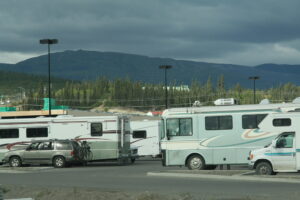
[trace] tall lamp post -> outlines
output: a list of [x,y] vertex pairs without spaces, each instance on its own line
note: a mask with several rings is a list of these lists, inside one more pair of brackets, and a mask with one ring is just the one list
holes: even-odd
[[50,68],[50,45],[53,44],[57,44],[58,42],[58,40],[56,39],[41,39],[40,42],[40,44],[47,44],[48,46],[48,90],[49,106],[49,116],[51,116],[51,76],[50,71],[51,73]]
[[256,88],[255,81],[261,78],[258,76],[252,76],[248,78],[250,79],[248,80],[253,80],[253,104],[257,103],[256,102]]
[[173,67],[170,65],[163,65],[159,66],[160,69],[164,69],[165,73],[165,106],[167,110],[168,107],[168,96],[167,81],[167,69],[171,69]]

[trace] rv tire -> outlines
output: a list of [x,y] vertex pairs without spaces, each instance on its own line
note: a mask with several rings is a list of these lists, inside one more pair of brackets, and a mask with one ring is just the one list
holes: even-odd
[[273,171],[272,167],[270,163],[265,161],[261,161],[263,162],[258,163],[256,167],[256,174],[261,175],[274,175],[275,173]]
[[189,157],[187,161],[187,167],[191,170],[201,170],[205,169],[205,162],[203,158],[199,155],[193,155]]

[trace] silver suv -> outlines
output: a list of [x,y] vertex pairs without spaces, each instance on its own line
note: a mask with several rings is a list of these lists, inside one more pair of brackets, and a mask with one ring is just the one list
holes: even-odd
[[19,167],[23,164],[53,164],[54,167],[60,168],[64,167],[68,164],[76,162],[82,162],[81,149],[80,145],[76,141],[72,140],[43,140],[39,141],[35,141],[30,144],[26,149],[22,150],[13,150],[6,153],[2,163],[8,163],[12,167]]

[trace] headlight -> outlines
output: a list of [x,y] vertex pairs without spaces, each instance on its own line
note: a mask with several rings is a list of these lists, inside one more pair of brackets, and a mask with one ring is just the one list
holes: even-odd
[[251,153],[249,157],[250,159],[251,161],[254,157],[253,153],[252,155]]

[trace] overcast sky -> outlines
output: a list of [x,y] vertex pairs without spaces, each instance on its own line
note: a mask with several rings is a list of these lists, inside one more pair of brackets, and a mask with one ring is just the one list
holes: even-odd
[[0,63],[15,63],[25,59],[46,53],[47,49],[45,45],[39,45],[39,39],[48,38],[55,38],[59,39],[59,43],[50,47],[53,52],[78,49],[104,51],[122,52],[149,56],[221,63],[243,64],[251,66],[264,63],[293,64],[300,64],[300,0],[294,0],[0,0]]

